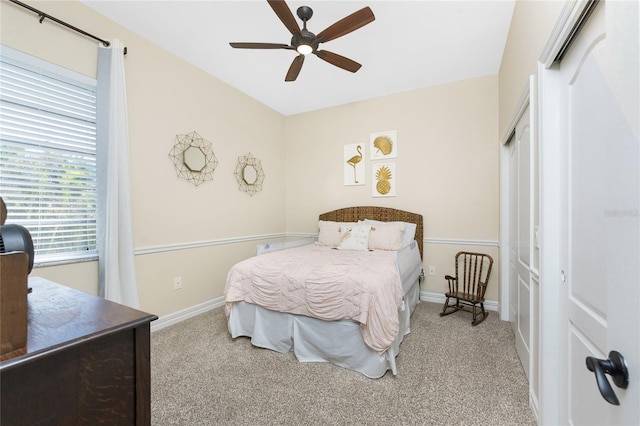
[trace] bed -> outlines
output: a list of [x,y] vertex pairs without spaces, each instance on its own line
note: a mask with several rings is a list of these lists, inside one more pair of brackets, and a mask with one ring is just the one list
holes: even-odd
[[403,339],[410,331],[411,314],[419,300],[420,282],[422,278],[423,226],[421,215],[396,209],[366,206],[343,208],[319,215],[317,238],[257,246],[256,256],[238,263],[230,269],[225,287],[225,308],[231,337],[248,336],[253,345],[283,353],[292,351],[299,362],[326,362],[357,371],[372,379],[382,377],[388,370],[397,375],[396,359]]

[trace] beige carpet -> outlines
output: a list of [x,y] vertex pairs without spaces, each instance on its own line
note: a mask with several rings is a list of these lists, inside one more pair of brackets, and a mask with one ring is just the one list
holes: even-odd
[[440,305],[423,302],[417,306],[412,318],[411,334],[406,336],[397,359],[398,376],[388,373],[380,379],[370,379],[361,374],[326,363],[299,363],[293,356],[253,347],[247,338],[231,339],[227,330],[223,309],[217,309],[151,334],[152,402],[152,425],[446,425],[535,425],[535,420],[528,406],[528,385],[515,350],[513,333],[508,323],[499,320],[497,313],[492,312],[482,324],[472,328],[470,314],[459,312],[446,317],[439,317]]

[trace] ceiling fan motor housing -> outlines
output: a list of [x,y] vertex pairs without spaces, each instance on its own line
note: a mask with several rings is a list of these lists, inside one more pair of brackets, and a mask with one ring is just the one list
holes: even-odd
[[312,47],[313,51],[317,50],[319,43],[317,39],[315,34],[305,29],[301,30],[301,36],[294,35],[291,40],[291,46],[297,49],[298,46],[303,45],[307,45]]

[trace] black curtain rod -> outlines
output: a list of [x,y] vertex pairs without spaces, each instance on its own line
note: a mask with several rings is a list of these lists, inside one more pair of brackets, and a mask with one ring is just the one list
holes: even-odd
[[[39,22],[42,23],[45,18],[53,21],[70,29],[80,33],[83,35],[91,38],[102,43],[106,47],[110,46],[110,42],[97,37],[65,22],[54,17],[33,7],[21,2],[17,0],[9,0],[11,2],[29,10],[39,15]],[[127,49],[125,46],[124,50],[124,54],[127,55]]]

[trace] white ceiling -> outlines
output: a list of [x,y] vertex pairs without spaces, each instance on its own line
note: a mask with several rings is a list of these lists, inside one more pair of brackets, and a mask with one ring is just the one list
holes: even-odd
[[363,65],[357,73],[346,72],[310,54],[295,82],[284,82],[285,74],[297,52],[283,49],[274,50],[232,49],[228,42],[264,42],[289,44],[291,35],[265,0],[237,1],[80,0],[85,4],[118,23],[281,113],[289,115],[496,73],[499,69],[513,11],[515,0],[496,0],[350,1],[287,1],[297,20],[296,9],[304,4],[315,11],[307,25],[308,29],[317,34],[333,23],[366,6],[370,7],[376,17],[375,21],[343,37],[321,44],[321,48],[345,56]]

